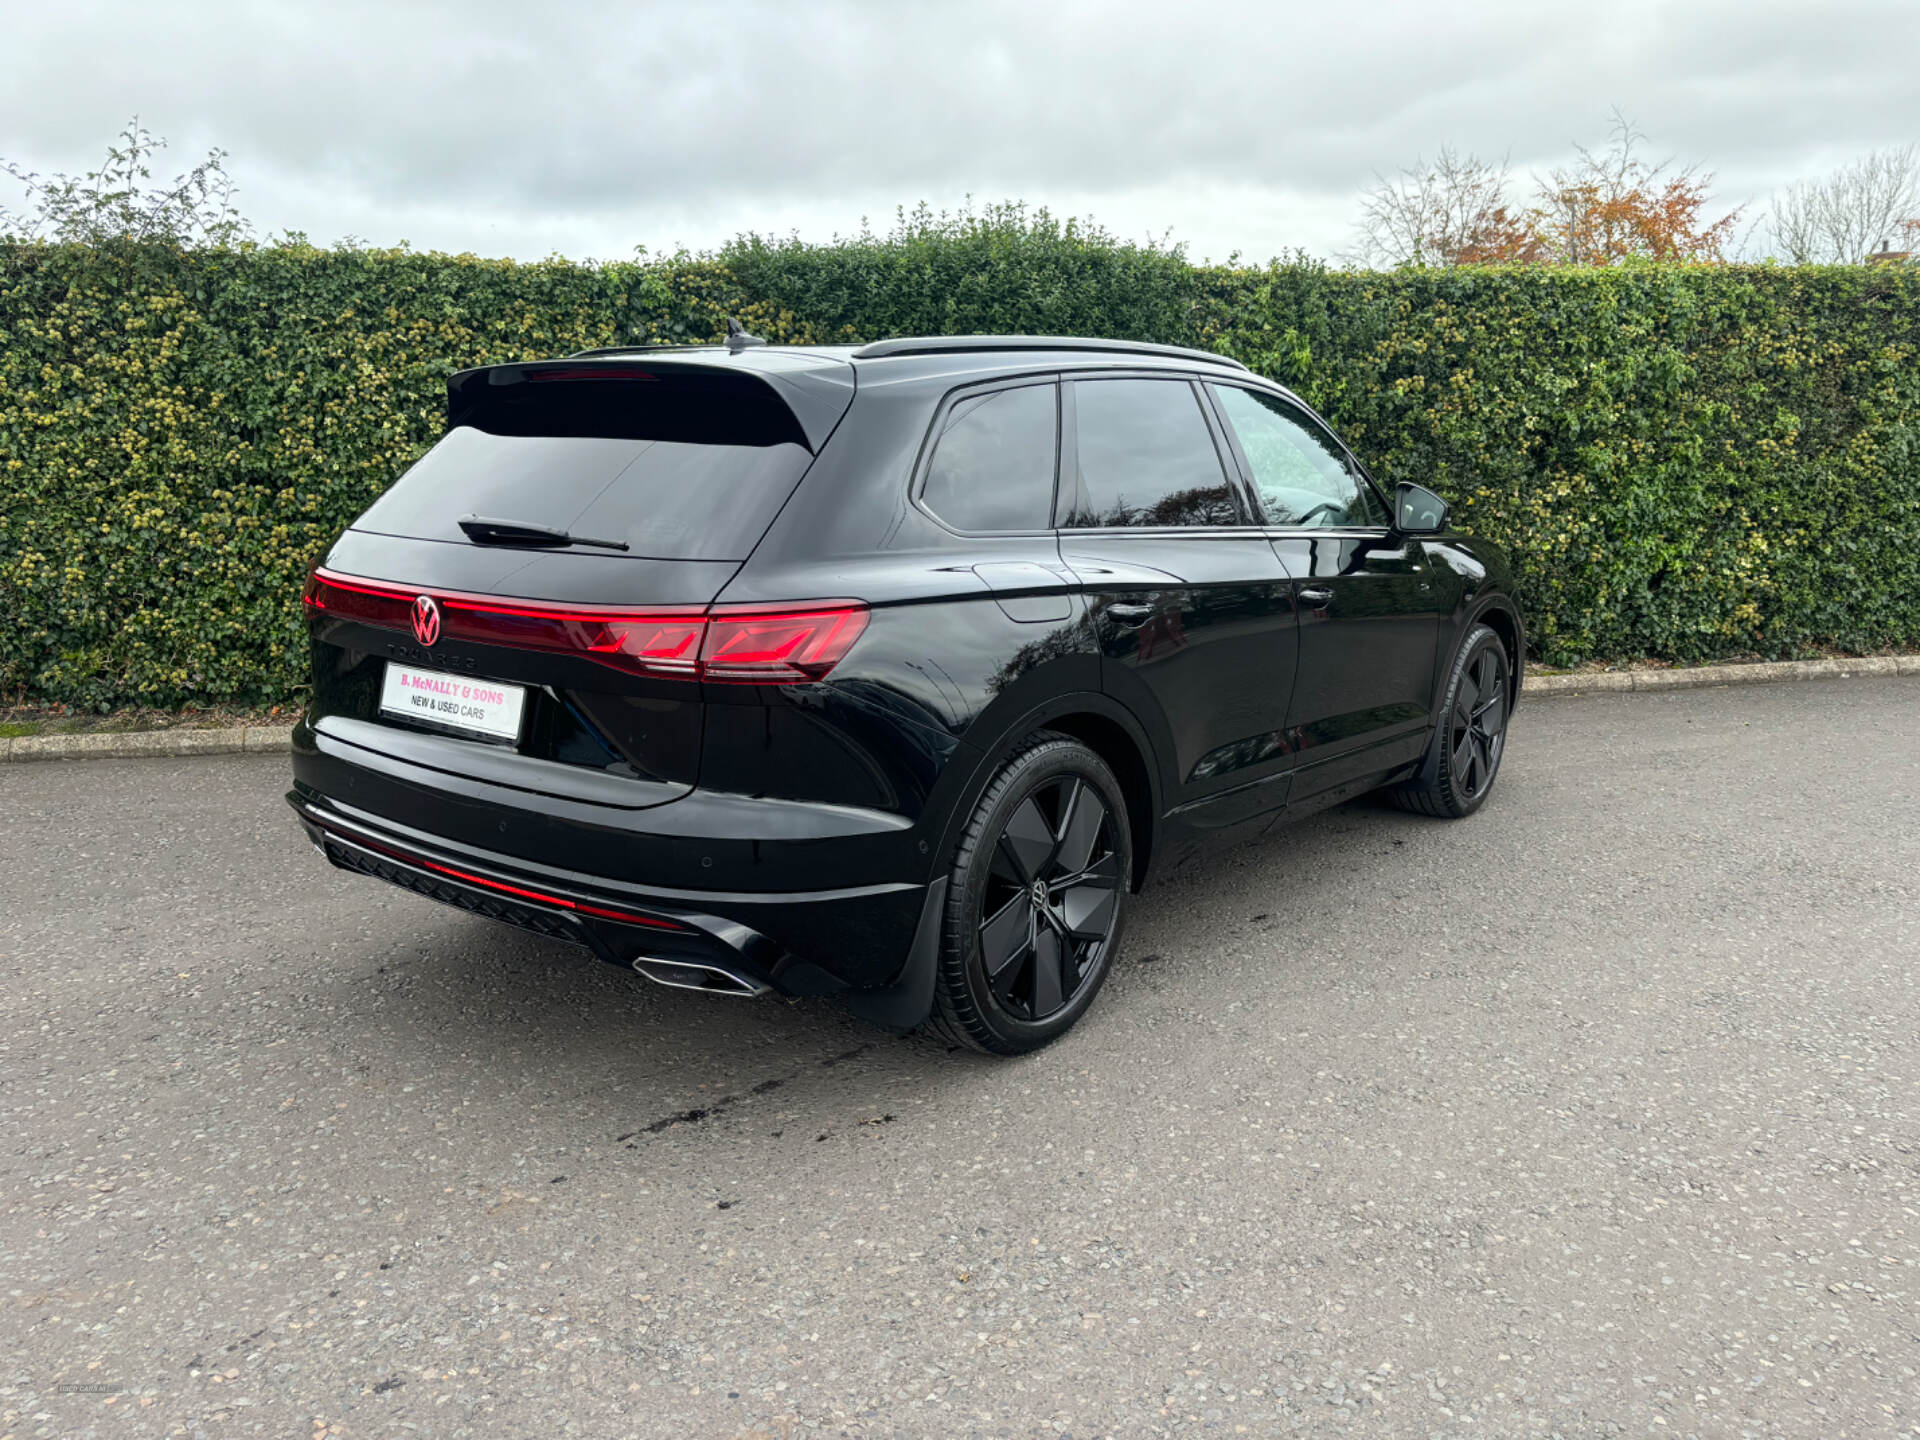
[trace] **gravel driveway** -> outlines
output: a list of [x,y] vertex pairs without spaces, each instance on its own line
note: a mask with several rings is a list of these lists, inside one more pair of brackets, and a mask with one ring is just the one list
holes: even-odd
[[998,1063],[867,1030],[824,1002],[739,1002],[660,990],[571,951],[324,868],[285,810],[283,758],[21,764],[0,769],[0,1436],[872,1436],[1205,1434],[1867,1436],[1910,1432],[1920,1420],[1920,681],[1889,679],[1531,702],[1519,710],[1501,788],[1480,816],[1452,825],[1354,804],[1178,873],[1138,904],[1127,957],[1081,1029],[1038,1057]]

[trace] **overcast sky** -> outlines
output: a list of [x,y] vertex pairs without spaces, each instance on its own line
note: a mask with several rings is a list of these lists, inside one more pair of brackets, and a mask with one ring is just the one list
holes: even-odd
[[[1126,236],[1169,235],[1197,258],[1345,249],[1362,189],[1444,141],[1537,170],[1565,159],[1574,141],[1603,144],[1613,105],[1635,118],[1654,151],[1717,170],[1717,195],[1761,211],[1773,190],[1880,146],[1920,140],[1920,1],[1619,0],[1587,5],[1478,0],[1156,3],[939,3],[538,3],[221,4],[208,0],[0,0],[0,155],[42,171],[89,167],[132,113],[169,141],[168,176],[220,145],[257,231],[518,256],[626,257],[635,248],[710,247],[746,229],[824,240],[923,199],[939,207],[1012,197],[1095,218]],[[0,203],[17,204],[17,188],[0,176]]]

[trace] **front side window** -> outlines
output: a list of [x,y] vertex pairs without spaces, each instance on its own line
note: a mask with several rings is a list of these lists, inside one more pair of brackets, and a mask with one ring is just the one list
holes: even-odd
[[1374,528],[1386,525],[1386,512],[1370,484],[1353,469],[1337,441],[1307,415],[1278,397],[1234,386],[1211,386],[1239,441],[1268,521],[1275,525],[1309,528]]
[[964,397],[947,410],[930,463],[922,495],[925,505],[954,529],[975,532],[1046,530],[1051,525],[1057,448],[1057,387],[1046,383]]
[[1184,380],[1113,379],[1075,382],[1078,479],[1063,526],[1076,528],[1232,526],[1245,523],[1225,473],[1194,388]]

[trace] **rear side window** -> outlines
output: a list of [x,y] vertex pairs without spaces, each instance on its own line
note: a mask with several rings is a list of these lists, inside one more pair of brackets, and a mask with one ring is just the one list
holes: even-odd
[[1310,417],[1279,398],[1233,386],[1212,387],[1236,435],[1267,517],[1272,524],[1308,528],[1350,527],[1376,528],[1386,524],[1385,509],[1367,481],[1354,471],[1339,443]]
[[1057,387],[1047,383],[964,397],[948,410],[934,449],[921,498],[928,508],[954,529],[973,532],[1046,530],[1051,524],[1057,453]]
[[812,460],[785,404],[757,383],[715,385],[694,377],[620,381],[570,380],[500,386],[457,413],[455,426],[354,523],[359,531],[468,544],[457,522],[467,516],[520,521],[628,544],[628,552],[595,551],[596,556],[741,561],[756,544]]
[[1075,381],[1077,480],[1070,510],[1061,524],[1074,528],[1230,526],[1245,523],[1223,468],[1197,394],[1186,380],[1112,380]]

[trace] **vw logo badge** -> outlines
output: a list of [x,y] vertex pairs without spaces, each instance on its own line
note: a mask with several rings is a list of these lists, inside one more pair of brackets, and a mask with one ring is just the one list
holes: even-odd
[[441,613],[436,601],[430,595],[422,594],[417,596],[412,605],[412,626],[417,639],[423,647],[431,647],[439,638],[441,627]]

